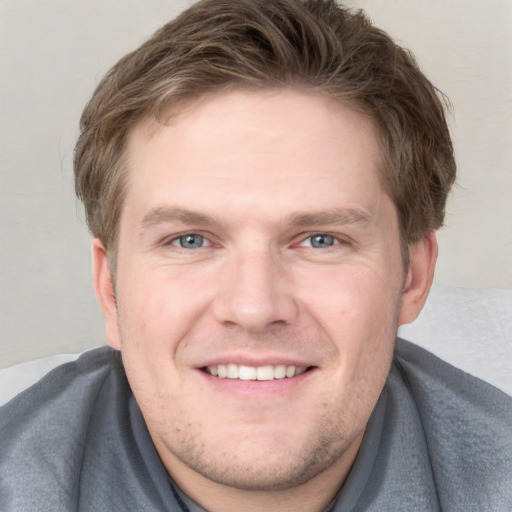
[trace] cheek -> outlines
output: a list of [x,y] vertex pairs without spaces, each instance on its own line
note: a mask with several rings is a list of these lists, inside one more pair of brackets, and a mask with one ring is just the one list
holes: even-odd
[[146,371],[151,380],[156,379],[161,374],[170,378],[172,366],[182,367],[191,332],[201,329],[211,296],[207,291],[213,287],[198,286],[198,279],[181,269],[171,269],[165,266],[146,268],[142,265],[133,264],[129,269],[124,269],[124,276],[135,276],[119,284],[119,322],[121,333],[123,357],[130,358],[139,372]]
[[392,354],[397,327],[397,317],[399,309],[399,286],[386,277],[386,273],[380,273],[367,266],[347,267],[338,271],[317,275],[315,281],[325,284],[318,293],[310,294],[311,286],[304,285],[304,299],[308,312],[321,327],[336,349],[338,356],[338,372],[347,380],[366,378],[376,372],[380,381],[387,372],[387,366]]
[[198,299],[198,294],[191,293],[192,285],[183,285],[176,273],[172,273],[164,268],[157,269],[145,268],[135,262],[132,269],[126,270],[124,275],[132,277],[119,284],[119,305],[125,313],[123,321],[133,324],[140,329],[158,329],[170,324],[178,324],[177,320],[186,317],[189,313],[191,302]]
[[160,411],[162,404],[169,400],[171,391],[177,388],[174,381],[176,375],[174,366],[182,335],[186,330],[183,319],[183,307],[179,298],[160,280],[154,280],[142,277],[124,285],[119,302],[119,324],[121,335],[122,356],[128,379],[141,408],[148,411]]
[[313,274],[301,276],[297,281],[301,283],[301,292],[302,302],[314,310],[314,315],[323,318],[322,324],[344,324],[347,329],[359,329],[371,331],[383,327],[383,319],[396,316],[397,300],[399,293],[399,287],[396,279],[392,278],[391,273],[380,272],[369,266],[361,265],[345,265],[335,269],[321,269]]

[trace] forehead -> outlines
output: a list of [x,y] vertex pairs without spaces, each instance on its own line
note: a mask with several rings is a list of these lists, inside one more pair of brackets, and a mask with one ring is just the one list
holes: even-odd
[[357,131],[357,135],[373,156],[380,160],[380,149],[377,142],[377,129],[374,121],[368,114],[364,114],[357,106],[322,93],[307,92],[289,88],[275,89],[240,89],[203,95],[189,100],[183,99],[173,106],[166,109],[157,119],[152,115],[143,117],[130,131],[128,139],[129,147],[135,141],[144,143],[167,127],[174,131],[174,136],[196,136],[196,142],[206,145],[213,136],[228,133],[233,136],[263,129],[268,136],[279,135],[278,130],[282,125],[294,126],[293,132],[289,132],[286,139],[274,139],[281,145],[298,137],[305,139],[313,136],[312,144],[317,143],[322,139],[327,140],[330,132],[335,138],[342,132]]
[[128,177],[127,208],[131,201],[146,204],[188,202],[217,197],[223,209],[229,209],[226,198],[235,203],[241,200],[262,209],[261,196],[280,197],[283,208],[324,198],[334,206],[337,200],[371,202],[380,190],[381,159],[374,124],[370,118],[329,97],[290,90],[233,91],[205,97],[184,105],[163,123],[151,118],[144,119],[131,131],[128,141],[127,157]]

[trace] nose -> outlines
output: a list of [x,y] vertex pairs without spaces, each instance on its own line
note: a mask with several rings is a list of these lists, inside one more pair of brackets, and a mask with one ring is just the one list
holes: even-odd
[[257,250],[235,255],[226,262],[221,280],[218,284],[218,292],[213,304],[213,312],[217,321],[226,325],[236,325],[248,332],[262,332],[272,326],[290,324],[298,314],[298,307],[293,295],[291,283],[282,264],[278,263],[278,258],[271,254],[271,250]]

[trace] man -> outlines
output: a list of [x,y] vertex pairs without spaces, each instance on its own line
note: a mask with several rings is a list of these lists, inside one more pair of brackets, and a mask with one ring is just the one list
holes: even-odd
[[93,351],[58,369],[1,409],[0,504],[2,510],[188,510],[193,511],[330,510],[508,510],[512,502],[512,406],[509,397],[396,337],[398,325],[414,320],[426,301],[438,253],[434,231],[442,225],[446,198],[455,176],[453,152],[441,101],[410,55],[363,17],[329,1],[270,0],[206,1],[196,4],[119,62],[102,81],[83,113],[75,157],[76,191],[84,203],[93,240],[94,286],[106,320],[110,348]]

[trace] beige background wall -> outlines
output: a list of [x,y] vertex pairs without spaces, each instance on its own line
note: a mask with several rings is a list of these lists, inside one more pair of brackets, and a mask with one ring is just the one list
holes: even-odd
[[450,99],[453,105],[454,117],[451,123],[458,163],[458,184],[449,202],[445,228],[439,234],[441,249],[436,278],[438,284],[474,287],[512,288],[512,0],[350,0],[350,4],[365,8],[378,25],[387,30],[401,43],[413,51],[426,74]]
[[[89,237],[82,219],[81,207],[74,200],[71,159],[80,111],[101,76],[119,57],[136,46],[188,2],[173,0],[0,0],[0,368],[25,359],[60,352],[73,352],[104,343],[104,326],[90,286]],[[459,164],[459,183],[449,204],[445,230],[440,233],[441,253],[435,282],[445,285],[512,289],[512,0],[350,0],[350,4],[366,8],[373,20],[416,54],[424,70],[453,103],[455,119],[451,121]]]

